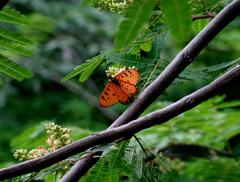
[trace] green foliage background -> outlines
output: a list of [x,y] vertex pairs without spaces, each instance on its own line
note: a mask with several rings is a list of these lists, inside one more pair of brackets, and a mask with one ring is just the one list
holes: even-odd
[[[138,86],[141,91],[154,80],[175,56],[210,20],[207,19],[192,21],[191,16],[210,12],[215,15],[228,3],[224,1],[214,0],[184,1],[145,1],[137,2],[119,14],[100,10],[109,8],[99,6],[98,1],[89,1],[95,8],[91,7],[84,1],[73,0],[67,1],[43,0],[39,1],[20,0],[9,3],[12,9],[6,8],[0,14],[0,69],[1,73],[0,110],[0,167],[4,167],[16,162],[12,155],[14,150],[18,148],[32,149],[45,144],[46,136],[42,125],[51,119],[59,124],[72,129],[73,139],[77,140],[94,132],[104,129],[112,122],[113,118],[125,110],[128,106],[118,105],[104,111],[95,103],[107,80],[104,71],[110,66],[136,66],[141,74],[141,80]],[[224,96],[216,97],[210,100],[162,125],[153,127],[137,134],[151,159],[149,159],[134,139],[102,147],[98,150],[104,150],[104,154],[98,164],[80,181],[190,181],[239,181],[240,127],[240,98],[239,79],[234,85],[224,92]],[[228,69],[239,63],[240,39],[240,19],[238,18],[216,37],[196,59],[194,64],[186,69],[157,101],[148,108],[143,115],[163,107],[208,83]],[[61,177],[50,174],[58,165],[34,175],[35,179],[49,181]],[[5,17],[12,12],[14,8],[23,14],[19,19]],[[25,176],[17,180],[28,180],[30,176]],[[82,97],[87,93],[91,97]]]

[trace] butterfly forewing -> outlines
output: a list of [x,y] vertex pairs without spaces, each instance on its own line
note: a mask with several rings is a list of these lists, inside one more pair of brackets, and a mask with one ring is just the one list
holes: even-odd
[[100,96],[99,101],[99,105],[103,107],[108,107],[117,103],[118,101],[117,94],[116,96],[116,91],[117,89],[115,84],[110,81],[105,87],[103,91]]
[[131,84],[136,85],[140,78],[140,74],[139,74],[138,70],[134,69],[130,69],[126,70],[122,72],[117,75],[116,75],[115,79],[118,80],[120,80],[131,83]]

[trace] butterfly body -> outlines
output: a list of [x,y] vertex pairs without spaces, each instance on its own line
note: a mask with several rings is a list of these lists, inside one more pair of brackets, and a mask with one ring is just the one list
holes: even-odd
[[118,80],[114,78],[110,78],[111,81],[113,81],[111,82],[117,86],[120,86],[120,84]]
[[117,103],[125,104],[129,103],[138,92],[138,88],[136,86],[137,83],[140,77],[140,76],[139,72],[135,69],[128,69],[118,74],[114,77],[110,79],[100,96],[99,101],[100,106],[104,107],[108,107]]

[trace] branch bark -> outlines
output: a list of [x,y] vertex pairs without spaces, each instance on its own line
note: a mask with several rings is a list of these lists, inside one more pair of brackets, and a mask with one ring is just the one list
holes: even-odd
[[[150,84],[132,105],[108,128],[112,128],[120,126],[132,120],[137,118],[149,105],[155,101],[158,97],[172,82],[193,60],[210,41],[225,27],[232,21],[240,14],[240,0],[234,0],[224,8],[204,29],[183,49],[166,68],[158,77],[154,82]],[[82,160],[78,161],[77,165],[79,166],[78,170],[78,174],[76,177],[80,177],[85,174],[86,171],[91,168],[92,164],[95,164],[99,158],[95,157],[91,154]],[[60,182],[67,182],[65,176]],[[70,171],[66,175],[72,176]],[[73,181],[76,180],[77,182],[77,178],[74,178]],[[73,169],[76,170],[76,168]]]
[[240,67],[239,65],[234,68],[223,75],[208,85],[187,96],[176,102],[160,110],[151,113],[139,119],[133,121],[127,124],[114,128],[106,130],[84,138],[74,143],[57,150],[46,156],[18,164],[11,167],[0,170],[0,181],[11,177],[17,176],[35,171],[38,171],[49,166],[65,159],[71,156],[84,151],[94,146],[100,145],[113,142],[120,139],[125,139],[130,137],[137,132],[155,125],[163,123],[184,112],[196,106],[214,95],[219,91],[227,86],[236,79],[240,77]]

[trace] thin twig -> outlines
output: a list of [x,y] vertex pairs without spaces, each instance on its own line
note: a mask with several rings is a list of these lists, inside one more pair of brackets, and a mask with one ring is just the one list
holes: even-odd
[[150,161],[150,157],[148,155],[146,150],[139,139],[138,139],[136,135],[133,135],[133,136],[140,146],[146,156],[149,161]]
[[209,12],[204,15],[196,15],[192,16],[192,19],[193,21],[201,19],[207,19],[208,18],[212,19],[216,16],[215,15]]
[[[222,89],[228,87],[231,82],[240,77],[240,67],[239,65],[234,68],[223,75],[208,85],[183,98],[176,102],[160,110],[151,113],[139,119],[131,121],[130,123],[120,126],[116,128],[109,129],[84,138],[80,140],[69,145],[59,149],[43,157],[31,160],[14,165],[8,168],[2,169],[0,171],[0,180],[6,179],[40,170],[65,159],[78,153],[85,151],[90,148],[94,146],[113,142],[121,138],[128,138],[132,136],[136,133],[142,130],[167,121],[184,112],[193,108],[202,102],[215,95]],[[85,158],[85,160],[89,158]],[[93,161],[89,161],[90,163]],[[82,163],[78,163],[79,165]]]

